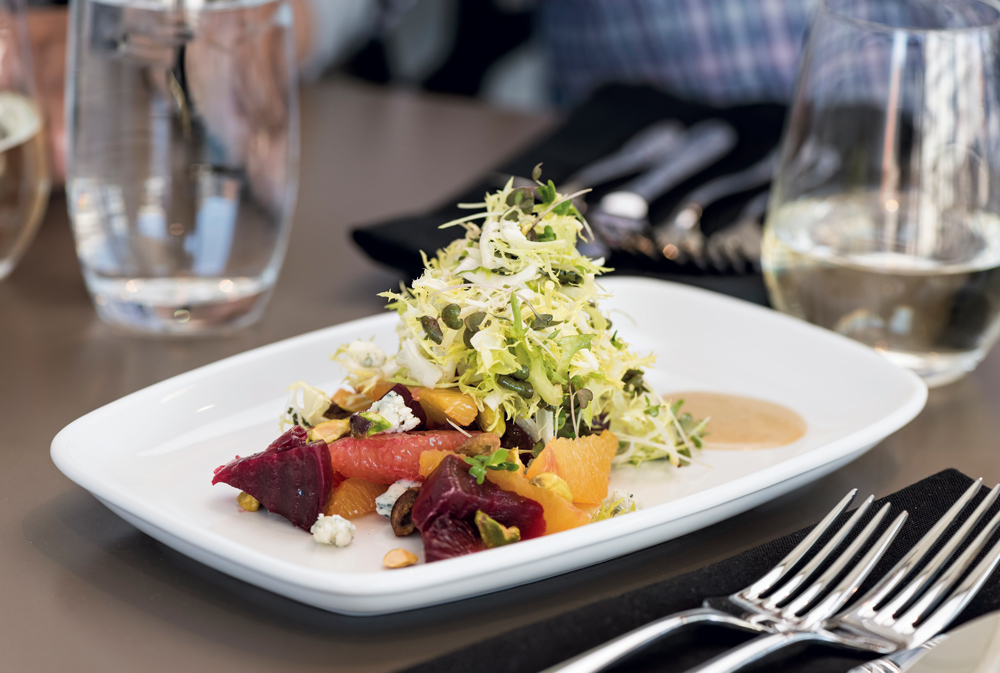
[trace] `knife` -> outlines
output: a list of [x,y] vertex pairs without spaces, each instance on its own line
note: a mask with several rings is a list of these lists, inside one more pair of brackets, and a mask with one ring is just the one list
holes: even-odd
[[603,250],[585,253],[594,256],[603,256],[608,250],[626,247],[627,242],[634,239],[648,227],[648,211],[650,203],[685,180],[707,168],[730,152],[737,140],[736,132],[732,127],[718,119],[711,119],[697,123],[688,129],[681,143],[659,164],[615,191],[604,196],[590,217],[601,239],[596,242]]
[[[664,120],[653,124],[641,130],[630,138],[617,150],[586,165],[557,186],[557,190],[563,194],[576,192],[582,189],[595,187],[611,181],[639,173],[657,164],[667,155],[674,151],[685,135],[685,130],[679,122],[672,120]],[[504,173],[494,173],[490,182],[501,189],[510,178],[514,179],[514,187],[535,187],[534,181],[529,179]],[[585,205],[581,200],[577,206],[580,211],[584,213]]]
[[849,673],[993,673],[1000,671],[1000,611],[995,611],[966,624],[948,633],[937,636],[920,647],[895,653],[850,669]]

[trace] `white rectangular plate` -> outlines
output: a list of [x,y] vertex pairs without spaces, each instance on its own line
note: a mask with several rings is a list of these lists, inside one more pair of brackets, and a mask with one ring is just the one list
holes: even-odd
[[278,419],[288,385],[300,379],[332,392],[343,374],[329,356],[340,344],[371,336],[390,353],[396,351],[395,314],[376,316],[325,329],[247,352],[151,386],[98,409],[67,426],[53,439],[51,455],[59,469],[136,527],[173,548],[223,572],[301,602],[345,614],[375,614],[422,607],[510,587],[584,567],[680,536],[741,512],[820,477],[849,462],[916,416],[926,400],[926,388],[918,377],[891,364],[867,347],[773,311],[688,286],[637,278],[609,278],[601,284],[615,296],[605,302],[617,329],[639,352],[654,351],[659,364],[645,379],[661,393],[689,390],[717,391],[771,400],[794,409],[809,423],[801,440],[782,448],[747,452],[701,451],[697,464],[679,470],[663,463],[613,469],[611,485],[636,494],[646,508],[630,515],[464,557],[390,571],[383,568],[381,557],[397,546],[421,553],[420,537],[395,538],[385,520],[373,514],[358,519],[355,541],[344,549],[315,544],[312,537],[273,514],[242,512],[230,486],[210,484],[214,468],[235,457],[259,452],[279,434]]

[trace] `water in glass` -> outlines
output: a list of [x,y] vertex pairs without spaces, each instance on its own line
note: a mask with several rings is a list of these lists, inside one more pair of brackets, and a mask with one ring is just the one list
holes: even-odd
[[297,152],[297,108],[291,9],[284,1],[82,0],[74,6],[68,129],[70,140],[68,197],[77,246],[87,285],[99,314],[108,322],[138,331],[183,334],[234,329],[251,323],[260,316],[282,263],[296,188]]

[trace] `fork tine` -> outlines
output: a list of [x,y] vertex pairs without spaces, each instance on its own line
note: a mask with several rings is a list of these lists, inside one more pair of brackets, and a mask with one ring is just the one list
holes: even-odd
[[[802,628],[812,628],[828,618],[842,608],[865,580],[892,543],[908,517],[908,513],[904,510],[896,518],[879,539],[823,600],[802,618]],[[888,503],[858,538],[868,538],[889,508]],[[843,555],[842,559],[850,560],[857,551],[857,545],[852,545],[853,548]]]
[[705,252],[713,267],[718,271],[725,272],[728,267],[728,263],[722,252],[723,244],[722,246],[720,233],[717,232],[708,238],[705,248]]
[[[732,232],[725,236],[721,244],[731,264],[737,273],[741,274],[745,272],[747,258],[742,249],[740,235],[738,231]],[[742,222],[739,226],[745,226]]]
[[748,599],[756,599],[786,575],[808,552],[820,537],[831,527],[833,523],[851,502],[857,493],[857,489],[852,489],[824,518],[800,543],[773,568],[762,577],[739,594]]
[[968,537],[970,531],[982,518],[1000,494],[1000,486],[993,489],[935,556],[899,593],[879,609],[879,615],[876,619],[876,623],[891,624],[893,616],[901,609],[917,594],[932,582],[945,568],[949,560],[963,541]]
[[[914,637],[917,642],[924,642],[945,629],[955,616],[957,616],[978,592],[982,586],[989,578],[1000,560],[1000,544],[996,544],[975,569],[963,581],[947,600],[940,605],[931,616],[926,619],[914,633]],[[1000,520],[999,512],[976,540],[972,547],[981,548],[995,531]]]
[[[825,591],[833,581],[855,557],[863,545],[869,541],[889,510],[891,505],[886,504],[872,519],[864,529],[855,539],[824,572],[803,591],[782,609],[781,616],[792,621],[800,613],[818,596]],[[831,611],[826,617],[834,613]]]
[[[910,633],[914,631],[914,624],[923,617],[930,614],[939,600],[945,597],[954,585],[970,566],[1000,525],[1000,513],[998,513],[956,560],[911,608],[897,620],[894,628],[897,632]],[[941,619],[948,617],[941,629],[957,614],[952,605],[952,610],[950,614],[946,613]],[[994,493],[1000,492],[1000,485],[994,488]],[[965,603],[955,603],[960,609]]]
[[791,596],[839,546],[841,543],[867,511],[875,497],[870,495],[857,509],[848,521],[842,526],[819,552],[789,580],[766,599],[764,605],[765,609],[772,610]]
[[876,607],[890,594],[904,577],[917,565],[975,495],[981,486],[982,479],[978,479],[966,491],[928,532],[912,547],[888,574],[856,602],[856,606],[846,615],[848,620],[865,620],[874,616]]

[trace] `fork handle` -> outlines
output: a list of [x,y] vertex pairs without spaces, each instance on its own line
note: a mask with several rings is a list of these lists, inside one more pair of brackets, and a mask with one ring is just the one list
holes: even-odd
[[831,642],[830,638],[825,637],[820,633],[809,631],[793,631],[789,632],[766,634],[749,641],[697,667],[691,669],[685,673],[734,673],[745,666],[758,660],[775,651],[796,643],[808,641]]
[[944,640],[948,636],[942,635],[932,639],[922,645],[911,649],[903,650],[863,664],[851,669],[847,673],[901,673],[909,669],[930,650]]
[[594,673],[651,644],[667,634],[687,625],[698,623],[713,623],[731,626],[746,630],[759,630],[754,626],[739,618],[715,609],[702,607],[672,614],[638,628],[567,661],[547,669],[541,673]]

